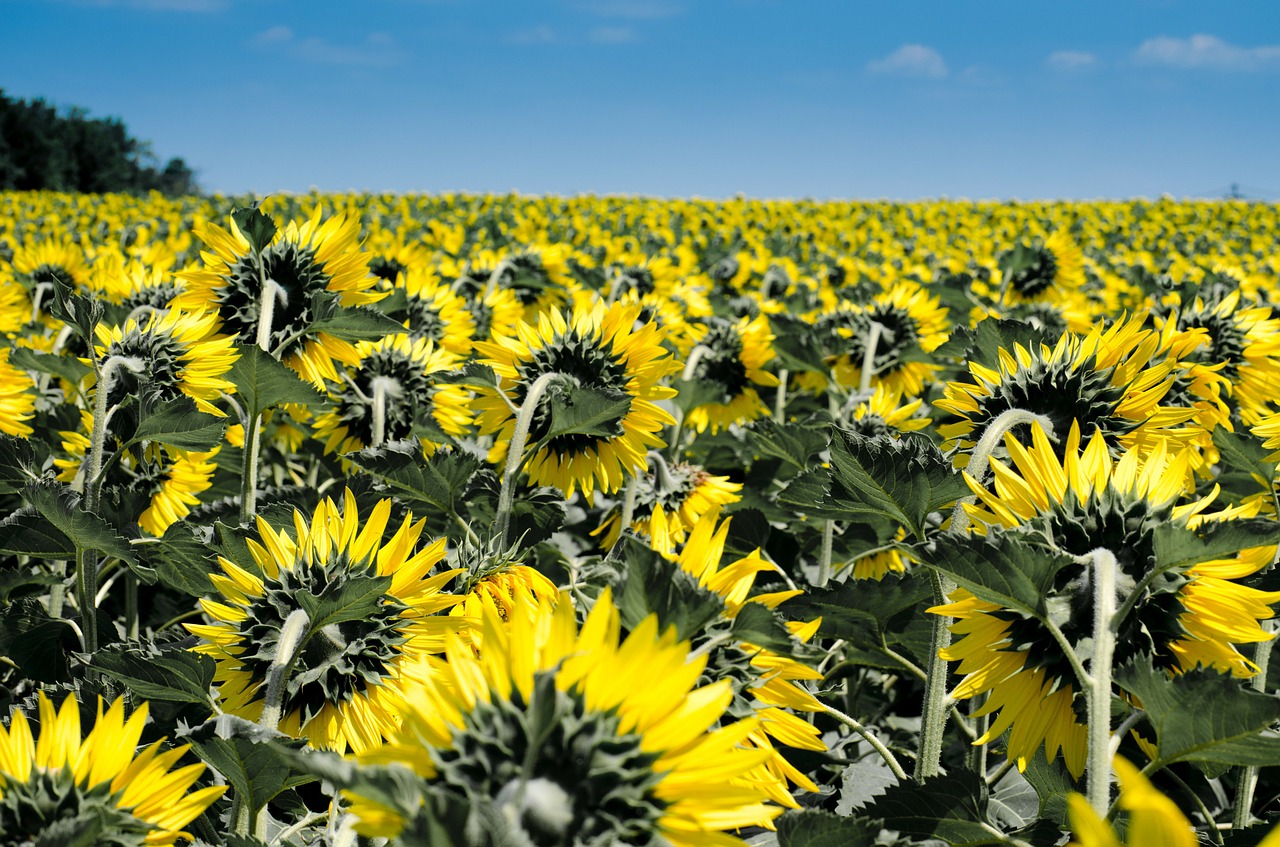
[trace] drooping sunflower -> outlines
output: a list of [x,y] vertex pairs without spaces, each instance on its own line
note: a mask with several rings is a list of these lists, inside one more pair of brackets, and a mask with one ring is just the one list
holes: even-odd
[[[433,385],[430,375],[457,366],[459,359],[455,354],[437,348],[429,338],[397,334],[375,342],[363,341],[357,344],[360,362],[342,381],[330,385],[331,408],[314,421],[316,437],[325,441],[325,451],[345,454],[373,444],[378,393],[383,393],[382,443],[409,438],[417,425],[429,423],[450,436],[459,437],[465,434],[471,419],[469,390],[457,385]],[[423,447],[439,446],[430,437],[422,435]]]
[[700,326],[690,325],[690,334],[697,340],[688,360],[694,364],[685,368],[685,375],[694,380],[709,383],[720,390],[720,396],[687,411],[686,423],[700,433],[710,429],[713,434],[733,424],[751,421],[767,413],[768,408],[757,392],[757,387],[777,387],[779,378],[763,369],[775,358],[772,343],[774,336],[766,316],[759,315],[752,319],[742,318],[735,322],[720,318],[709,318]]
[[11,347],[0,347],[0,432],[17,437],[26,438],[32,434],[33,430],[26,422],[34,417],[35,401],[35,384],[28,373],[10,364],[9,359]]
[[858,405],[854,410],[850,429],[863,435],[873,437],[888,434],[917,431],[930,426],[931,419],[918,414],[923,406],[923,398],[917,398],[904,404],[901,393],[880,384],[868,399]]
[[[1104,436],[1097,430],[1082,450],[1079,428],[1074,426],[1065,440],[1063,460],[1038,425],[1032,427],[1032,447],[1023,446],[1011,434],[1004,440],[1016,470],[995,459],[990,463],[995,480],[992,491],[968,480],[980,503],[965,507],[979,533],[1018,528],[1051,539],[1060,550],[1086,561],[1093,549],[1106,548],[1117,558],[1117,583],[1137,587],[1156,565],[1155,530],[1167,523],[1193,528],[1206,520],[1226,520],[1256,512],[1256,504],[1205,515],[1213,496],[1175,506],[1183,495],[1189,457],[1185,450],[1170,455],[1161,441],[1149,453],[1132,448],[1113,461]],[[1000,713],[979,743],[988,743],[1009,730],[1008,754],[1023,768],[1042,743],[1050,760],[1061,751],[1070,772],[1079,777],[1086,760],[1086,727],[1077,721],[1072,707],[1077,684],[1068,659],[1038,621],[981,600],[962,589],[952,594],[951,603],[929,610],[957,618],[951,630],[962,637],[940,655],[958,665],[965,679],[951,694],[958,699],[989,694],[980,714]],[[1258,549],[1169,571],[1146,588],[1122,623],[1117,639],[1116,662],[1137,655],[1151,655],[1157,665],[1176,672],[1202,665],[1247,678],[1258,670],[1234,645],[1264,641],[1271,637],[1257,622],[1273,617],[1270,605],[1280,599],[1280,592],[1265,592],[1234,582],[1269,565],[1274,548]],[[1072,643],[1092,634],[1092,599],[1084,564],[1064,568],[1056,578],[1054,594],[1068,612],[1060,628]]]
[[105,712],[99,699],[96,720],[88,736],[82,736],[79,706],[75,695],[68,695],[58,710],[43,692],[39,693],[39,735],[34,737],[25,712],[16,709],[7,730],[0,725],[0,836],[6,845],[65,843],[56,833],[75,820],[100,822],[102,840],[93,842],[126,845],[169,845],[192,836],[181,831],[225,792],[227,786],[214,786],[187,793],[206,768],[203,762],[171,770],[189,747],[170,748],[162,739],[137,752],[149,709],[144,701],[126,720],[123,699],[117,699]]
[[[518,545],[507,550],[497,549],[496,542],[474,543],[465,538],[450,558],[463,572],[455,585],[456,594],[462,595],[462,601],[450,610],[450,614],[463,616],[473,621],[482,620],[484,607],[492,606],[503,620],[509,619],[527,606],[535,606],[540,602],[556,603],[559,594],[554,583],[538,570],[525,563],[527,550]],[[473,629],[473,635],[479,643],[480,633]]]
[[[536,327],[521,322],[516,338],[499,337],[492,342],[477,342],[475,348],[501,379],[501,389],[482,389],[476,401],[477,423],[482,434],[497,434],[497,441],[489,455],[490,462],[504,461],[517,419],[510,406],[523,407],[527,391],[544,374],[557,374],[562,386],[573,385],[612,393],[627,400],[627,410],[607,425],[609,435],[571,434],[553,437],[526,459],[525,471],[534,484],[555,486],[570,496],[579,487],[589,496],[597,486],[605,493],[619,490],[627,476],[644,468],[648,449],[665,445],[659,436],[664,426],[675,422],[655,401],[674,396],[674,390],[659,384],[662,378],[678,368],[662,345],[662,334],[651,322],[636,326],[637,306],[595,304],[592,308],[577,308],[567,317],[555,311],[541,316]],[[555,391],[547,391],[533,413],[528,443],[530,449],[550,432]]]
[[943,397],[934,404],[959,418],[938,426],[938,432],[952,445],[971,448],[987,425],[1002,413],[1015,408],[1048,417],[1059,437],[1077,422],[1084,431],[1100,430],[1119,447],[1149,446],[1164,438],[1187,439],[1195,433],[1180,426],[1195,417],[1196,409],[1161,405],[1175,378],[1176,360],[1152,361],[1162,342],[1160,333],[1142,328],[1144,315],[1118,320],[1108,328],[1098,326],[1083,338],[1066,332],[1053,347],[1043,344],[1029,348],[1016,344],[1012,352],[1000,347],[998,367],[994,368],[970,361],[968,381],[947,382]]
[[[277,231],[272,241],[257,257],[232,218],[229,230],[212,223],[197,225],[197,234],[209,249],[201,254],[205,267],[178,273],[187,286],[173,301],[177,308],[216,312],[223,331],[243,344],[258,344],[261,318],[270,311],[270,331],[266,334],[268,350],[317,387],[323,387],[324,380],[337,380],[334,360],[354,366],[359,360],[354,345],[327,332],[309,329],[317,322],[334,317],[341,308],[367,305],[387,296],[377,289],[378,278],[368,272],[368,255],[360,251],[357,241],[360,229],[359,218],[333,217],[321,223],[319,209],[302,225],[292,221]],[[275,286],[263,294],[269,280]]]
[[[726,832],[749,826],[769,826],[783,808],[771,804],[754,774],[770,753],[743,746],[759,720],[749,717],[709,731],[722,717],[734,694],[727,679],[695,688],[707,662],[669,632],[660,635],[655,617],[648,618],[620,643],[619,614],[607,589],[579,629],[570,597],[522,608],[505,622],[492,605],[485,608],[479,654],[468,640],[449,635],[446,664],[422,671],[406,700],[402,727],[388,745],[364,757],[375,762],[406,764],[425,780],[430,791],[494,799],[508,820],[542,843],[669,843],[678,847],[743,844]],[[377,836],[396,835],[406,823],[397,813],[359,796],[352,805],[360,833]],[[557,715],[543,730],[535,715]]]
[[407,329],[412,337],[429,339],[443,349],[463,357],[470,355],[476,323],[467,308],[466,301],[443,284],[434,269],[429,266],[409,269],[400,283],[406,293]]
[[845,388],[857,388],[862,382],[862,369],[871,340],[874,336],[872,387],[881,385],[906,397],[918,397],[941,366],[931,361],[929,355],[948,338],[947,308],[941,306],[939,299],[918,283],[902,280],[877,295],[865,308],[840,313],[850,318],[851,326],[838,332],[845,340],[844,350],[831,360],[832,377]]
[[446,556],[443,538],[414,552],[425,522],[407,517],[389,540],[383,541],[391,511],[391,500],[381,500],[362,521],[353,493],[346,491],[341,509],[330,499],[322,499],[310,521],[300,512],[294,511],[294,534],[274,530],[260,518],[257,523],[261,541],[247,540],[256,567],[248,570],[220,556],[221,573],[210,577],[222,598],[200,602],[213,624],[185,624],[202,642],[192,649],[217,659],[218,697],[225,711],[255,721],[262,715],[267,677],[287,619],[301,606],[295,595],[331,596],[353,584],[386,579],[373,611],[366,616],[314,631],[308,625],[297,648],[295,669],[288,679],[282,703],[280,730],[295,737],[306,737],[311,746],[341,752],[373,748],[397,725],[402,666],[415,657],[443,650],[445,633],[458,630],[461,619],[435,613],[451,608],[461,598],[442,593],[442,588],[460,572],[454,569],[430,576],[430,570]]
[[1023,249],[1022,261],[1002,279],[1000,288],[1005,303],[1012,304],[1057,302],[1078,291],[1085,282],[1083,256],[1080,249],[1066,230],[1057,230],[1038,246]]
[[175,308],[162,311],[152,310],[142,323],[130,318],[122,327],[99,324],[96,330],[98,357],[117,356],[134,359],[138,366],[118,369],[108,397],[109,407],[113,407],[128,397],[134,397],[146,405],[153,405],[185,395],[193,400],[200,411],[225,418],[226,413],[212,403],[223,393],[234,394],[236,386],[224,377],[241,355],[234,348],[232,338],[218,333],[218,319],[214,313],[194,313]]
[[[727,476],[712,475],[700,466],[680,462],[668,464],[658,452],[652,452],[649,458],[649,470],[638,476],[635,495],[632,529],[653,536],[660,533],[678,543],[683,542],[686,535],[704,515],[718,514],[724,506],[739,501],[742,484],[731,482]],[[608,511],[599,527],[592,532],[593,537],[602,535],[601,546],[612,549],[621,533],[621,505]]]

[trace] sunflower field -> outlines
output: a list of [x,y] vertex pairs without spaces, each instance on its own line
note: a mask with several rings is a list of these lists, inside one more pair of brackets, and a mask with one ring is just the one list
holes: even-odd
[[1280,588],[1280,207],[1256,203],[1149,201],[1078,203],[671,201],[613,197],[335,195],[183,198],[0,192],[0,847],[378,845],[483,847],[980,845],[1280,845],[1280,660],[1271,661]]

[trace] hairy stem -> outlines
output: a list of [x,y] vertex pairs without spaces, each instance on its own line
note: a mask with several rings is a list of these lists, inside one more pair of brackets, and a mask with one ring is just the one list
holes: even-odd
[[872,747],[883,759],[897,778],[902,781],[906,781],[908,777],[895,755],[872,733],[854,718],[826,704],[822,704],[825,713],[851,729],[869,743]]
[[[1252,814],[1251,809],[1257,784],[1258,770],[1257,766],[1248,766],[1241,769],[1233,811],[1233,830],[1248,828],[1252,823]],[[1250,681],[1251,687],[1260,692],[1265,692],[1270,658],[1273,646],[1272,638],[1256,644],[1254,648],[1254,663],[1259,670]],[[1272,633],[1274,626],[1272,620],[1260,624],[1267,631]]]
[[268,671],[267,688],[263,709],[258,724],[268,730],[276,730],[281,719],[286,685],[297,654],[307,632],[310,621],[306,612],[301,609],[296,609],[289,614],[281,628],[276,655]]
[[[939,655],[951,644],[950,618],[941,615],[933,617],[929,658],[926,670],[924,709],[922,715],[922,739],[914,775],[918,783],[941,773],[941,752],[949,713],[947,691],[948,662]],[[947,596],[956,588],[939,572],[931,569],[930,574],[933,590],[934,605],[947,603]]]
[[866,397],[871,394],[871,383],[875,370],[874,361],[878,345],[885,328],[880,322],[873,320],[870,324],[860,372],[859,396]]
[[[1001,413],[988,424],[979,440],[971,452],[969,463],[965,470],[978,484],[982,484],[988,470],[991,454],[1005,434],[1014,427],[1030,423],[1039,423],[1048,437],[1053,440],[1055,436],[1052,421],[1045,416],[1014,407]],[[969,525],[969,517],[964,508],[964,504],[976,502],[976,496],[971,494],[957,501],[952,514],[951,531],[956,534],[961,534],[966,531]]]
[[824,520],[823,525],[818,573],[815,582],[815,587],[825,587],[830,580],[834,530],[835,520]]
[[540,375],[529,388],[516,420],[515,428],[508,447],[508,453],[499,498],[495,527],[495,536],[504,550],[509,544],[509,531],[516,482],[524,462],[524,453],[531,425],[541,399],[550,384],[562,376],[557,371]]
[[776,391],[773,417],[776,423],[781,424],[786,422],[785,412],[787,399],[787,385],[789,377],[789,371],[784,368],[779,371],[778,377],[779,383]]
[[388,397],[398,400],[403,393],[400,383],[392,377],[379,376],[372,379],[372,442],[370,446],[377,448],[382,446],[386,439],[386,417]]
[[1099,816],[1105,816],[1108,808],[1112,771],[1110,751],[1111,731],[1110,709],[1112,664],[1115,646],[1115,636],[1111,629],[1111,621],[1116,611],[1116,578],[1117,564],[1114,554],[1101,546],[1088,554],[1092,562],[1094,601],[1093,655],[1090,664],[1090,673],[1093,683],[1088,700],[1088,727],[1089,751],[1087,771],[1087,793],[1090,804]]

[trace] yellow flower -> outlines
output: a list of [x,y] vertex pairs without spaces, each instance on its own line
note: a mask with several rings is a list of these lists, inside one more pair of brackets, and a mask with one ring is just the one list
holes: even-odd
[[0,350],[0,432],[10,435],[25,438],[31,435],[33,430],[26,422],[34,417],[35,401],[34,382],[26,372],[9,364],[10,348],[3,346]]
[[0,832],[9,844],[45,843],[39,836],[53,837],[52,822],[37,810],[57,803],[59,813],[66,816],[91,815],[104,824],[103,836],[131,836],[148,845],[169,845],[192,836],[181,831],[227,790],[223,785],[186,793],[206,769],[202,763],[171,770],[189,748],[185,746],[167,749],[162,739],[137,752],[149,709],[143,702],[126,721],[123,700],[118,698],[105,713],[99,698],[95,723],[87,738],[81,734],[79,705],[74,695],[67,696],[58,710],[42,691],[39,695],[39,736],[34,738],[24,711],[15,711],[7,731],[0,725]]
[[743,318],[735,323],[712,317],[701,327],[691,326],[691,334],[697,343],[690,355],[691,366],[685,367],[685,377],[709,383],[720,390],[720,397],[688,410],[686,422],[698,432],[704,432],[709,428],[713,434],[733,424],[751,421],[765,414],[769,410],[757,392],[757,387],[775,387],[779,384],[776,376],[763,370],[774,358],[773,334],[766,316],[760,315],[753,319]]

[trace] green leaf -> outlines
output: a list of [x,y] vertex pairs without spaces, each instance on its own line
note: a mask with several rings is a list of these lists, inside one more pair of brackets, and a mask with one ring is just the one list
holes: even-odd
[[35,371],[58,377],[77,387],[86,376],[92,372],[92,367],[73,356],[44,353],[28,348],[12,348],[9,361],[12,365],[27,371]]
[[1045,615],[1045,601],[1060,569],[1076,564],[1072,557],[1041,545],[1033,544],[1017,533],[1004,532],[989,536],[943,536],[929,549],[916,549],[916,555],[925,564],[949,576],[980,599],[1037,617]]
[[1274,452],[1264,448],[1258,438],[1250,433],[1233,433],[1222,427],[1213,430],[1212,439],[1221,456],[1220,463],[1223,468],[1223,476],[1233,472],[1248,474],[1251,479],[1269,495],[1272,483],[1276,475],[1276,463],[1267,459]]
[[871,847],[877,843],[879,828],[863,820],[841,816],[819,809],[788,811],[777,820],[777,837],[779,847]]
[[123,684],[140,700],[160,700],[212,706],[211,692],[216,664],[211,658],[184,650],[150,651],[144,654],[135,647],[120,645],[105,648],[90,656],[91,665],[102,673]]
[[[895,440],[891,435],[872,438],[837,428],[831,447],[831,469],[826,475],[813,472],[800,475],[778,500],[815,517],[856,520],[868,515],[883,516],[905,527],[918,538],[923,538],[925,520],[928,514],[969,494],[963,478],[927,438],[910,434]],[[818,496],[816,488],[822,480],[826,476],[824,492]]]
[[976,845],[998,843],[1004,840],[999,831],[986,824],[987,788],[981,776],[969,771],[957,771],[950,774],[926,780],[923,785],[909,780],[892,787],[865,810],[866,817],[883,819],[885,828],[919,838],[937,838],[954,845]]
[[249,418],[255,417],[268,407],[290,403],[306,405],[316,405],[325,401],[321,394],[282,364],[256,346],[238,345],[239,358],[227,374],[227,378],[237,386],[236,400]]
[[149,573],[147,569],[138,569],[139,561],[128,541],[121,537],[100,517],[82,509],[79,496],[63,485],[55,482],[43,482],[27,485],[23,490],[24,499],[51,524],[71,541],[75,548],[83,550],[95,550],[105,555],[122,560],[144,578],[150,577],[148,582],[154,582],[154,573]]
[[758,647],[781,653],[789,653],[794,649],[795,643],[780,614],[761,604],[748,602],[742,606],[732,622],[731,631],[736,639],[746,642]]
[[769,315],[769,324],[775,335],[772,345],[777,356],[779,366],[794,372],[811,371],[826,375],[828,370],[823,353],[815,339],[812,323],[785,313]]
[[138,552],[142,555],[147,565],[155,570],[162,584],[192,597],[206,597],[215,590],[208,576],[217,570],[216,552],[194,535],[191,529],[180,522],[169,527],[162,538],[154,542],[141,545]]
[[906,574],[889,574],[880,580],[853,580],[829,589],[813,589],[787,602],[788,614],[797,619],[822,618],[821,631],[829,636],[876,649],[885,643],[887,633],[895,632],[920,615],[922,603],[932,602],[932,589],[929,581],[920,571]]
[[249,807],[250,821],[272,799],[284,790],[315,780],[312,775],[298,773],[286,751],[303,747],[306,740],[296,740],[264,729],[251,722],[229,715],[221,715],[184,733],[180,728],[177,734],[185,743],[190,743],[197,756],[220,773]]
[[1229,556],[1245,549],[1276,544],[1280,539],[1280,524],[1270,519],[1254,519],[1217,522],[1207,522],[1196,532],[1171,523],[1161,524],[1154,529],[1153,544],[1157,569],[1162,572],[1173,569],[1185,569],[1203,561]]
[[6,604],[17,598],[40,592],[44,588],[61,583],[63,579],[53,574],[40,572],[30,565],[17,565],[0,568],[0,604]]
[[707,625],[719,618],[724,609],[724,603],[718,595],[700,586],[693,576],[628,535],[624,535],[618,542],[622,547],[622,571],[615,591],[622,624],[632,630],[651,614],[657,614],[660,632],[674,625],[679,639],[688,639],[702,632]]
[[388,443],[380,448],[368,448],[349,454],[345,457],[358,468],[384,482],[398,494],[412,502],[424,503],[446,513],[458,513],[457,506],[467,491],[476,473],[483,465],[480,459],[468,453],[447,448],[439,450],[428,459],[423,458],[421,445],[415,440]]
[[1074,783],[1060,756],[1051,763],[1046,757],[1042,747],[1037,749],[1036,754],[1028,761],[1024,776],[1035,791],[1038,799],[1038,817],[1049,820],[1063,827],[1067,826],[1067,797],[1073,793],[1084,793],[1085,785]]
[[360,764],[334,753],[316,750],[282,747],[279,752],[297,770],[307,772],[340,788],[387,807],[406,817],[412,817],[423,800],[425,781],[407,767],[395,764],[389,765]]
[[469,362],[459,370],[432,374],[432,378],[436,384],[451,384],[464,385],[481,388],[488,388],[499,389],[500,381],[492,367],[474,362]]
[[722,403],[726,401],[725,389],[720,383],[710,380],[674,378],[671,385],[678,391],[672,402],[685,413],[704,405],[716,403]]
[[998,351],[1002,348],[1012,353],[1017,344],[1028,347],[1045,341],[1046,332],[1027,322],[1011,320],[998,320],[989,318],[980,322],[976,328],[958,327],[952,334],[949,340],[935,350],[933,355],[936,360],[952,358],[962,362],[970,362],[996,368],[999,361]]
[[236,226],[249,243],[252,249],[256,254],[270,245],[278,229],[277,225],[273,219],[261,211],[256,203],[252,207],[235,208],[230,215]]
[[39,479],[41,475],[34,470],[35,458],[29,441],[6,435],[0,435],[0,494],[10,494],[19,492],[25,484]]
[[50,313],[56,318],[72,328],[87,345],[96,344],[95,331],[105,312],[105,305],[102,300],[75,293],[71,281],[54,277],[53,300],[49,304]]
[[25,507],[16,511],[0,521],[0,552],[16,555],[24,555],[47,560],[66,560],[75,558],[75,545],[71,540],[31,507]]
[[140,421],[132,437],[123,447],[127,447],[144,442],[156,442],[180,449],[196,452],[208,451],[222,443],[227,427],[225,419],[199,411],[193,401],[186,397],[179,397],[162,404]]
[[748,433],[749,442],[761,457],[776,457],[802,471],[812,468],[816,456],[827,448],[827,428],[820,428],[815,425],[789,424],[783,427],[768,417],[755,422]]
[[1247,687],[1240,680],[1212,669],[1198,667],[1173,677],[1147,663],[1134,662],[1116,669],[1113,677],[1116,684],[1139,699],[1156,733],[1159,764],[1166,765],[1180,761],[1209,762],[1228,765],[1280,766],[1280,737],[1265,732],[1280,719],[1280,700]]
[[352,577],[340,583],[328,583],[319,595],[306,591],[298,591],[293,598],[308,615],[308,632],[314,633],[328,626],[371,617],[380,609],[382,599],[391,585],[391,576],[381,577]]
[[341,307],[332,315],[312,323],[308,329],[309,333],[326,333],[337,338],[349,341],[381,339],[388,335],[407,332],[405,326],[400,322],[375,309],[360,307]]
[[605,438],[617,435],[618,422],[631,410],[632,398],[626,392],[613,389],[601,389],[585,386],[568,386],[567,390],[557,391],[558,386],[553,385],[542,399],[540,405],[550,409],[550,425],[542,439],[543,443],[568,435],[580,435]]
[[51,617],[37,598],[24,598],[9,605],[0,616],[0,654],[8,657],[24,677],[43,683],[66,682],[70,680],[69,656],[81,646],[73,628],[67,621]]

